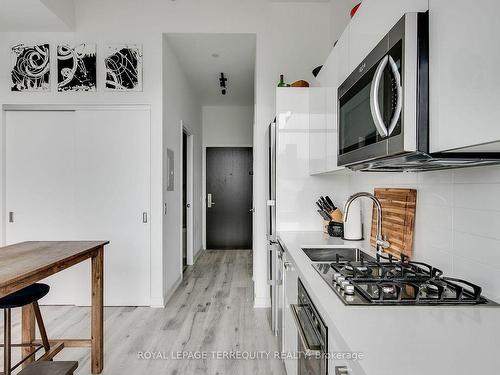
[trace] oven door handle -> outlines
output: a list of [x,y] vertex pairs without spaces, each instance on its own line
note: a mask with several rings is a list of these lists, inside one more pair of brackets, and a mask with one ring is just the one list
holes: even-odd
[[304,330],[301,323],[300,324],[300,319],[298,313],[298,309],[302,309],[302,305],[294,304],[290,304],[290,309],[295,322],[298,333],[303,347],[304,347],[306,356],[320,356],[322,352],[319,350],[311,348],[308,343],[306,337]]
[[388,63],[389,57],[387,54],[380,62],[376,70],[372,80],[370,92],[370,106],[372,117],[378,132],[384,138],[388,136],[388,130],[385,125],[383,119],[380,109],[378,94],[383,73]]

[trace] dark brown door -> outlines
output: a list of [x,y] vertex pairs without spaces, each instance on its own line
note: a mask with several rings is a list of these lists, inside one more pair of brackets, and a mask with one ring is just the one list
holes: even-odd
[[253,166],[252,147],[209,147],[206,151],[206,164],[207,210],[206,235],[207,249],[252,249],[252,190]]

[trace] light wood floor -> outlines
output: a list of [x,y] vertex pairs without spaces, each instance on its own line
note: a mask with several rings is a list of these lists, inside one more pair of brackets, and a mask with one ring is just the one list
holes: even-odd
[[[241,359],[212,359],[212,351],[262,352],[273,352],[278,350],[277,342],[270,332],[266,309],[253,309],[252,252],[247,250],[225,251],[205,251],[195,265],[186,270],[183,282],[164,309],[125,307],[105,309],[105,350],[104,375],[152,374],[187,375],[203,374],[218,375],[241,374],[284,375],[285,371],[280,361],[276,359],[245,360]],[[80,337],[89,336],[89,309],[80,307],[50,307],[41,307],[49,337]],[[64,349],[55,360],[73,359],[79,361],[78,375],[90,373],[88,349]],[[171,359],[171,352],[183,351],[187,353],[206,352],[209,359]],[[140,359],[138,352],[156,352],[170,359]],[[14,323],[13,331],[17,342],[19,330],[19,313],[13,315]]]

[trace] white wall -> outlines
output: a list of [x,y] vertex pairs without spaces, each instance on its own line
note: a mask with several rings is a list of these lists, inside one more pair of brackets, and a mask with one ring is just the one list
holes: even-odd
[[[163,288],[166,299],[172,293],[179,283],[182,277],[182,244],[181,229],[182,207],[181,154],[182,126],[186,128],[193,137],[194,145],[194,178],[193,182],[194,188],[192,209],[194,218],[194,232],[193,251],[195,256],[201,249],[201,230],[202,226],[201,213],[201,154],[202,135],[201,118],[201,107],[199,99],[190,84],[180,62],[169,44],[168,35],[164,35],[163,42],[163,97],[162,101],[163,105],[163,194],[166,211],[163,223]],[[173,150],[175,163],[174,178],[174,191],[167,191],[166,155],[167,149]]]
[[[122,103],[149,104],[151,108],[151,211],[152,300],[158,304],[169,291],[164,290],[163,280],[171,280],[176,278],[164,275],[163,263],[169,262],[164,257],[164,243],[175,239],[163,238],[163,212],[162,161],[164,141],[163,131],[162,48],[163,44],[162,35],[169,32],[205,33],[255,33],[257,41],[255,83],[254,172],[254,202],[256,210],[254,214],[254,291],[257,298],[267,299],[266,268],[265,206],[266,198],[266,128],[274,116],[274,88],[281,72],[290,80],[301,79],[312,79],[311,70],[324,61],[331,48],[330,29],[332,19],[330,3],[273,3],[266,0],[239,1],[227,0],[213,0],[207,3],[196,0],[171,1],[151,0],[146,3],[135,0],[75,0],[75,32],[70,34],[50,33],[0,33],[0,99],[0,103],[58,103],[62,102],[85,103]],[[66,42],[70,40],[98,43],[98,93],[58,94],[55,90],[55,82],[50,93],[10,93],[9,88],[10,44],[20,42]],[[102,53],[106,44],[115,42],[143,43],[144,61],[144,92],[114,93],[102,91],[103,81]],[[165,135],[167,145],[177,141],[173,130]],[[51,61],[55,68],[55,54]]]
[[[494,166],[431,172],[411,173],[350,173],[347,187],[350,194],[361,191],[373,192],[374,187],[400,187],[417,189],[417,206],[414,245],[414,259],[427,262],[443,270],[450,276],[466,279],[483,287],[484,295],[500,302],[500,194],[500,166]],[[365,238],[370,237],[371,203],[367,200],[363,202]],[[342,182],[344,177],[328,176],[332,184]]]
[[205,147],[216,146],[249,146],[253,144],[254,106],[203,106],[202,110],[203,144]]
[[344,30],[350,19],[350,12],[353,7],[357,4],[361,2],[361,0],[334,0],[330,1],[331,13],[332,21],[331,19],[330,29],[331,45],[332,49],[335,41],[337,41],[340,36]]

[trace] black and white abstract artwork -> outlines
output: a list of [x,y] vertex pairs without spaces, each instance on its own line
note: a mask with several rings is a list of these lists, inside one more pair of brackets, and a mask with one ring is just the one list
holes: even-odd
[[12,83],[11,87],[11,91],[50,91],[50,51],[49,44],[30,45],[22,44],[17,44],[11,48],[12,61],[11,74]]
[[109,91],[121,90],[122,91],[142,91],[142,46],[135,44],[123,44],[119,45],[107,45],[105,52],[105,89]]
[[80,44],[73,46],[64,44],[57,47],[57,65],[58,87],[58,92],[73,91],[96,91],[96,44]]

